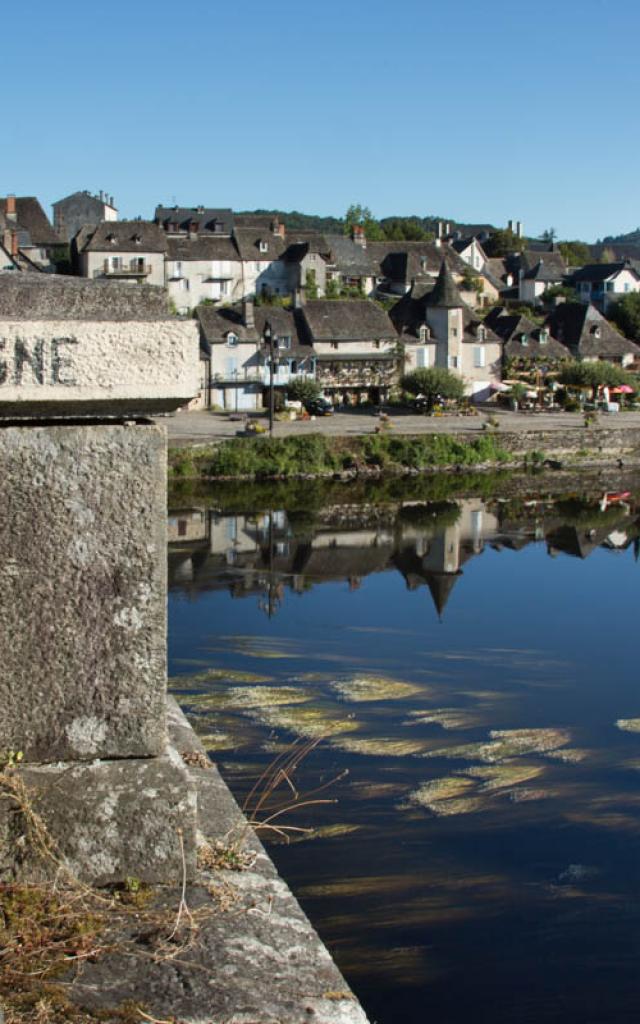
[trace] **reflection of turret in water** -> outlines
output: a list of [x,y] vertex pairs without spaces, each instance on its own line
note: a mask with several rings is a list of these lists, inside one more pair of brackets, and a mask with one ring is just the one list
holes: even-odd
[[480,499],[466,499],[459,502],[436,506],[424,506],[419,511],[414,505],[412,516],[405,513],[406,529],[403,521],[400,548],[394,556],[394,564],[404,577],[409,589],[415,589],[422,585],[427,586],[440,619],[456,583],[462,574],[461,565],[484,550],[485,538],[492,536],[497,528],[496,516],[488,511]]

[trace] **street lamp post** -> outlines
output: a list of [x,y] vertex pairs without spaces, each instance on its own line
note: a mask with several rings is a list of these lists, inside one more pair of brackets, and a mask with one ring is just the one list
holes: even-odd
[[269,383],[269,431],[271,437],[273,435],[274,415],[274,370],[275,354],[278,349],[278,338],[273,333],[271,325],[268,320],[265,324],[263,332],[263,341],[265,346],[269,352],[269,368],[270,372]]

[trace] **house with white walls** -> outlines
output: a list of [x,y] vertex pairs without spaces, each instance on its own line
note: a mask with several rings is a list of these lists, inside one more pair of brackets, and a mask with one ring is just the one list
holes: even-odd
[[447,263],[443,260],[436,284],[417,284],[391,309],[390,316],[395,325],[404,349],[405,372],[428,367],[442,367],[463,378],[466,394],[475,401],[483,401],[489,398],[501,379],[501,340],[491,328],[473,314],[462,298]]

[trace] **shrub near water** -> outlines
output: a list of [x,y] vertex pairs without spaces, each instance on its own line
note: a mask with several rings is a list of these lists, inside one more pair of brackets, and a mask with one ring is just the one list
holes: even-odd
[[440,434],[417,437],[401,437],[390,435],[374,434],[355,438],[330,438],[319,435],[298,436],[281,439],[263,438],[239,438],[224,442],[215,448],[202,452],[193,452],[185,461],[184,454],[173,457],[172,468],[174,479],[192,474],[208,477],[251,477],[259,479],[300,475],[328,475],[349,468],[362,469],[377,467],[396,472],[408,469],[420,470],[438,466],[469,465],[504,462],[508,457],[493,437],[484,435],[467,441]]
[[286,476],[303,473],[318,474],[332,472],[341,467],[328,440],[318,435],[281,439],[262,438],[250,439],[238,439],[221,444],[214,454],[205,472],[213,476],[225,476],[248,475],[259,477]]

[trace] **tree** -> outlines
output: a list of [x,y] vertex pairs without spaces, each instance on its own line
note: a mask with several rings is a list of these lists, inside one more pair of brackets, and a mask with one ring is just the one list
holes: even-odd
[[375,220],[370,209],[366,206],[359,204],[353,204],[346,210],[344,221],[344,231],[345,235],[350,235],[354,227],[358,226],[363,228],[367,239],[374,241],[378,241],[385,240],[385,234],[377,220]]
[[608,316],[622,332],[624,336],[638,342],[640,338],[640,293],[631,292],[622,296],[617,302],[611,304],[608,312]]
[[420,368],[402,377],[401,384],[404,390],[415,396],[422,395],[427,399],[427,411],[432,411],[437,396],[459,400],[464,396],[464,384],[462,379],[456,376],[446,369],[433,367],[431,368]]
[[559,248],[567,266],[582,266],[590,263],[592,259],[590,249],[587,243],[577,240],[572,241],[559,242]]
[[307,299],[314,300],[318,298],[318,288],[315,269],[308,269],[305,278],[305,295]]
[[526,247],[525,239],[519,236],[508,228],[495,230],[488,240],[483,243],[483,248],[487,256],[492,258],[497,257],[503,257],[512,253],[521,251]]
[[296,377],[287,386],[287,395],[290,400],[299,401],[305,403],[313,401],[319,397],[321,393],[321,388],[318,382],[311,378]]
[[385,239],[393,241],[428,241],[433,238],[433,234],[425,229],[419,218],[415,217],[390,217],[380,220],[380,226],[384,233]]
[[616,262],[616,258],[615,253],[610,247],[605,247],[601,252],[598,262],[601,264],[613,263]]
[[541,240],[546,242],[553,243],[556,237],[557,237],[557,233],[554,227],[550,227],[544,231],[541,236]]
[[565,364],[561,370],[558,379],[560,384],[578,387],[591,387],[594,399],[599,387],[604,386],[610,387],[627,384],[635,388],[635,379],[621,367],[606,361],[587,361],[583,362],[573,361]]

